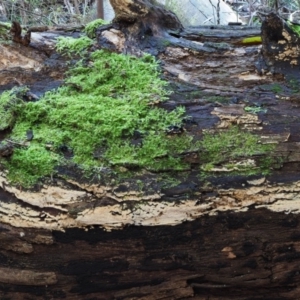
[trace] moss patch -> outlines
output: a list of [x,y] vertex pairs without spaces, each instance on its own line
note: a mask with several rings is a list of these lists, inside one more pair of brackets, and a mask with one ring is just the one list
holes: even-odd
[[4,130],[13,127],[14,123],[15,123],[18,112],[25,105],[23,102],[21,98],[22,93],[27,91],[27,88],[18,88],[20,89],[15,88],[14,90],[8,91],[3,92],[0,98],[0,130]]
[[21,184],[26,187],[32,186],[34,184],[43,176],[48,176],[52,174],[54,169],[55,165],[59,159],[58,155],[54,153],[50,153],[44,146],[34,143],[29,147],[25,149],[21,148],[15,150],[13,155],[10,160],[5,161],[5,165],[9,171],[9,177],[12,182]]
[[293,32],[299,36],[300,36],[300,25],[292,23],[293,22],[287,21],[287,24],[289,28],[291,28]]
[[87,35],[88,37],[92,39],[96,37],[96,31],[98,27],[103,25],[108,24],[108,22],[102,19],[97,19],[91,22],[86,25],[84,31]]
[[86,53],[86,49],[93,44],[93,40],[86,36],[82,36],[82,37],[76,39],[71,37],[59,37],[56,46],[57,51],[61,53],[65,54],[71,57],[75,54],[76,55],[84,56]]
[[[10,139],[18,143],[26,140],[28,130],[33,131],[33,137],[28,146],[16,148],[11,158],[1,158],[1,162],[8,171],[8,177],[14,183],[30,187],[42,177],[53,175],[57,166],[74,165],[88,174],[93,174],[95,170],[101,170],[103,166],[113,168],[117,171],[121,167],[132,168],[142,168],[154,171],[181,171],[191,167],[184,159],[184,152],[200,151],[202,171],[207,172],[214,167],[223,164],[234,164],[237,159],[258,155],[263,158],[273,147],[259,144],[257,136],[234,127],[225,132],[214,134],[204,134],[203,141],[193,142],[193,137],[186,133],[169,135],[168,128],[180,127],[186,111],[181,106],[169,112],[154,105],[169,98],[169,93],[166,88],[166,82],[161,79],[157,61],[149,55],[139,58],[98,50],[89,55],[86,50],[93,41],[86,36],[76,40],[67,38],[59,41],[58,46],[59,52],[84,54],[84,59],[69,71],[64,86],[55,91],[49,92],[39,101],[25,103],[20,93],[13,91],[3,93],[0,97],[0,129],[12,128]],[[239,170],[243,171],[262,172],[272,164],[262,163],[263,167],[243,166]]]
[[[167,137],[165,132],[169,126],[180,125],[185,111],[180,107],[170,112],[155,107],[154,103],[166,100],[168,95],[165,89],[166,83],[159,78],[158,65],[154,58],[147,55],[140,59],[133,57],[107,52],[101,50],[93,53],[88,61],[78,63],[76,67],[69,71],[65,86],[54,92],[49,92],[38,102],[21,103],[22,107],[15,118],[16,122],[10,138],[17,141],[23,141],[26,137],[26,133],[29,129],[33,131],[34,137],[28,148],[17,149],[9,161],[5,163],[9,171],[9,178],[14,182],[25,184],[32,184],[35,179],[52,173],[56,164],[66,164],[71,161],[76,163],[85,170],[105,165],[135,165],[156,170],[177,169],[185,169],[185,164],[178,154],[190,148],[192,138],[185,134],[173,137]],[[8,103],[12,100],[11,93],[3,93],[0,102]],[[142,143],[134,144],[136,131],[142,138]],[[72,159],[64,157],[67,150],[72,154]],[[5,124],[12,124],[8,120]]]
[[11,24],[9,23],[0,22],[0,43],[6,43],[10,42],[9,39],[9,31],[11,27]]
[[[201,140],[202,156],[202,168],[206,173],[217,167],[224,167],[229,171],[236,172],[240,174],[247,173],[247,174],[264,173],[268,172],[275,160],[267,158],[267,154],[274,150],[274,145],[270,144],[265,145],[259,143],[259,137],[254,134],[240,130],[236,125],[223,132],[219,132],[216,134],[205,133],[202,142]],[[251,164],[248,159],[255,158],[260,164]]]

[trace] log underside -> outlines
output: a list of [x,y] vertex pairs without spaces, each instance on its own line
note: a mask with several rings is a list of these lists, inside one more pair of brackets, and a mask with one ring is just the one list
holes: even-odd
[[[182,181],[176,186],[164,187],[157,184],[157,174],[147,173],[137,178],[145,183],[142,189],[136,185],[136,178],[128,178],[110,186],[96,180],[92,182],[80,179],[74,170],[61,170],[61,174],[35,192],[11,186],[6,181],[5,174],[1,174],[0,237],[0,296],[4,299],[208,299],[279,299],[297,299],[300,292],[299,202],[300,178],[299,173],[300,151],[300,117],[299,96],[284,80],[284,76],[267,73],[258,76],[255,65],[259,56],[260,48],[256,46],[244,47],[239,44],[240,38],[257,34],[258,29],[235,29],[235,35],[217,27],[207,32],[205,28],[188,29],[179,34],[187,40],[177,39],[179,32],[170,32],[166,43],[156,47],[162,40],[152,36],[142,44],[146,50],[153,42],[162,65],[165,78],[171,82],[174,93],[167,102],[159,105],[170,110],[182,104],[193,121],[184,128],[200,140],[204,129],[221,130],[235,124],[258,133],[264,143],[277,143],[274,155],[279,162],[270,176],[230,176],[226,170],[218,170],[219,175],[201,179],[198,171],[192,169],[177,176]],[[2,56],[3,69],[0,73],[0,91],[16,85],[29,85],[33,94],[40,94],[60,84],[65,65],[53,50],[43,48],[43,54],[31,48],[14,49],[12,44]],[[99,47],[104,40],[118,52],[129,48],[119,25],[98,30]],[[246,112],[244,107],[262,107],[263,111],[256,114]],[[186,159],[198,165],[200,157],[191,152]],[[26,60],[28,65],[19,72],[15,70]],[[67,172],[69,176],[68,183],[63,177]],[[222,98],[224,102],[216,102],[216,97]],[[112,43],[118,36],[118,44]]]
[[220,213],[216,216],[206,216],[192,222],[185,222],[178,226],[127,227],[120,231],[107,232],[95,227],[87,231],[80,229],[69,229],[65,232],[51,232],[44,230],[18,228],[2,225],[0,236],[1,245],[0,294],[3,299],[156,299],[237,299],[241,300],[252,299],[297,299],[299,292],[300,239],[299,230],[299,215],[271,212],[266,209],[252,209],[246,212],[236,213],[228,212]]

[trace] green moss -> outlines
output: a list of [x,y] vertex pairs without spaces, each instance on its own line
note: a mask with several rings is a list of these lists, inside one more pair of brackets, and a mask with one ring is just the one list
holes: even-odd
[[[239,173],[247,173],[251,172],[254,173],[265,172],[271,168],[273,160],[267,158],[268,154],[274,149],[274,145],[264,145],[259,143],[259,137],[256,135],[249,132],[242,131],[238,126],[234,126],[225,131],[217,133],[218,134],[205,133],[203,139],[200,144],[202,151],[202,155],[201,159],[203,164],[202,169],[207,172],[216,167],[223,167],[233,171],[239,171]],[[250,163],[246,163],[247,159],[252,159],[259,156],[259,165],[257,166]],[[239,164],[236,162],[240,162],[244,160],[245,163]]]
[[229,97],[221,96],[207,96],[206,98],[205,96],[205,100],[209,102],[227,103],[231,100],[230,99]]
[[0,22],[0,43],[9,43],[11,42],[9,37],[9,33],[11,26],[11,24],[9,23]]
[[[272,147],[259,144],[257,136],[243,131],[236,127],[215,135],[205,134],[202,141],[195,143],[188,133],[177,135],[167,135],[168,127],[173,126],[180,126],[185,114],[184,108],[179,107],[170,112],[153,105],[167,99],[169,94],[166,89],[166,82],[161,80],[157,61],[149,55],[139,58],[98,50],[79,63],[68,72],[65,85],[55,91],[49,92],[38,102],[21,102],[22,92],[15,90],[3,93],[0,99],[0,116],[2,120],[2,130],[13,126],[10,139],[19,142],[26,140],[26,133],[29,129],[33,131],[34,137],[29,146],[17,148],[10,158],[1,158],[1,163],[5,165],[10,180],[15,183],[27,186],[32,185],[42,177],[52,175],[58,165],[75,164],[87,174],[95,174],[94,170],[100,170],[104,167],[119,169],[124,166],[130,170],[131,166],[154,171],[181,171],[191,167],[183,158],[186,151],[200,151],[202,169],[208,171],[217,165],[233,163],[237,159],[256,155],[265,156]],[[77,46],[66,47],[59,44],[59,50],[71,49],[79,52]],[[96,171],[97,176],[101,176],[101,171]],[[263,169],[271,165],[265,163]],[[257,168],[253,170],[259,172],[262,168]],[[246,169],[252,171],[252,167]]]
[[23,102],[21,98],[22,93],[26,92],[28,88],[15,88],[14,90],[8,91],[3,92],[0,96],[0,130],[4,130],[13,127],[14,124],[16,119],[17,113],[18,112],[20,108],[24,106]]
[[287,24],[289,28],[291,28],[293,32],[299,36],[300,36],[300,25],[291,23],[290,21],[287,21]]
[[92,39],[96,37],[96,31],[98,27],[109,23],[102,19],[97,19],[91,22],[86,25],[84,31],[87,35],[88,37]]
[[[153,104],[167,99],[168,93],[165,89],[166,83],[159,78],[158,65],[154,58],[148,55],[140,59],[133,57],[102,51],[93,52],[87,65],[81,62],[69,72],[66,85],[53,92],[48,92],[39,102],[29,102],[18,110],[17,121],[12,131],[11,138],[18,141],[25,139],[27,130],[33,130],[34,136],[29,148],[19,149],[13,155],[10,161],[6,163],[11,179],[15,182],[31,183],[35,180],[52,172],[55,164],[68,163],[63,154],[62,148],[71,150],[73,154],[72,160],[85,170],[101,166],[124,165],[136,165],[140,167],[158,170],[175,169],[183,169],[185,165],[180,158],[180,153],[191,147],[191,137],[185,134],[179,137],[167,137],[165,132],[169,125],[180,125],[185,111],[180,107],[170,112],[154,107]],[[40,168],[41,172],[29,173],[34,169],[30,162],[32,158],[30,154],[33,149],[36,157],[42,156],[42,160],[35,160],[31,163],[35,165],[41,164]],[[131,142],[137,130],[143,137],[142,145],[134,146]],[[9,102],[9,98],[7,93],[5,100]],[[19,164],[20,160],[24,160],[23,164]]]
[[289,76],[289,78],[287,80],[287,85],[290,90],[291,88],[291,92],[294,94],[295,94],[299,93],[300,89],[300,84],[299,79],[295,78],[291,76]]
[[85,50],[90,46],[92,45],[93,41],[93,40],[86,36],[82,36],[82,37],[76,39],[71,37],[59,37],[56,46],[57,51],[61,53],[65,54],[71,57],[74,54],[82,56],[85,54]]
[[52,174],[56,163],[58,159],[58,155],[55,154],[48,151],[42,146],[34,143],[34,144],[27,148],[23,148],[15,149],[13,156],[9,160],[5,162],[5,164],[9,171],[8,178],[13,182],[17,184],[21,184],[26,187],[28,187],[36,183],[41,177]]
[[278,94],[276,93],[281,93],[283,92],[283,88],[280,84],[276,84],[276,83],[272,85],[271,84],[271,89],[274,93]]
[[244,109],[245,111],[253,114],[262,113],[262,112],[265,113],[267,112],[267,109],[260,106],[246,106]]
[[179,137],[173,137],[169,138],[162,134],[153,133],[145,137],[141,146],[135,146],[131,145],[127,142],[122,142],[111,144],[106,155],[109,160],[112,164],[137,165],[148,169],[157,171],[170,170],[184,170],[187,166],[180,158],[179,154],[189,149],[191,146],[192,139],[187,135],[183,135]]
[[161,42],[161,46],[166,47],[167,47],[171,45],[171,41],[170,41],[166,39],[162,39]]
[[170,188],[174,187],[180,184],[182,181],[183,174],[181,172],[181,179],[176,178],[176,177],[171,174],[166,174],[160,174],[160,176],[159,181],[161,182],[161,186],[163,189]]

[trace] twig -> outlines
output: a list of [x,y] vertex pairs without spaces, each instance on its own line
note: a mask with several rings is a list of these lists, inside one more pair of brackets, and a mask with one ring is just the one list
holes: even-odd
[[29,146],[25,144],[27,142],[25,141],[22,143],[16,142],[9,139],[5,139],[4,141],[10,144],[24,147],[25,147]]

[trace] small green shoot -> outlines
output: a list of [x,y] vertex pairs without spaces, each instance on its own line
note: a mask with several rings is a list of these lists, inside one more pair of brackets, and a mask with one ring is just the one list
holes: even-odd
[[266,113],[267,111],[267,109],[265,108],[263,108],[259,106],[246,106],[244,109],[246,112],[254,114],[261,113]]
[[293,32],[299,36],[300,36],[300,25],[291,23],[290,21],[287,21],[287,23],[289,27],[290,28],[291,28]]

